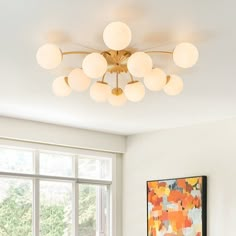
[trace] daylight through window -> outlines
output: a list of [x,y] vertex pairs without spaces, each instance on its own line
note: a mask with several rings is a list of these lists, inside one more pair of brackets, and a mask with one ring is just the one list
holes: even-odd
[[3,236],[95,236],[111,236],[111,196],[112,174],[112,158],[109,156],[96,156],[91,151],[91,155],[78,153],[55,152],[42,150],[25,149],[10,147],[0,146],[0,235]]

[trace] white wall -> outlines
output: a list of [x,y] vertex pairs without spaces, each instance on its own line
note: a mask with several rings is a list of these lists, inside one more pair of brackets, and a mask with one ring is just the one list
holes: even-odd
[[222,121],[210,124],[161,131],[159,132],[130,136],[127,141],[127,151],[123,160],[123,236],[146,236],[146,180],[199,175],[208,175],[208,236],[226,236],[235,235],[236,205],[236,187],[235,183],[236,177],[236,119],[226,121]]
[[111,152],[116,153],[125,153],[125,144],[126,140],[124,136],[105,133],[63,126],[44,123],[32,121],[17,119],[10,118],[6,117],[0,117],[0,138],[5,139],[17,140],[24,141],[39,143],[56,145],[75,148],[87,149],[91,150]]

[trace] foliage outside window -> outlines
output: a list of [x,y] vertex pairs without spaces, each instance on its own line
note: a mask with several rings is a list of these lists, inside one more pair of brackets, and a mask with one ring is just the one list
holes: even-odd
[[106,157],[102,158],[99,157],[61,153],[19,149],[6,147],[0,147],[0,235],[3,236],[91,236],[109,236],[109,219],[110,215],[109,198],[109,194],[111,182],[111,158]]

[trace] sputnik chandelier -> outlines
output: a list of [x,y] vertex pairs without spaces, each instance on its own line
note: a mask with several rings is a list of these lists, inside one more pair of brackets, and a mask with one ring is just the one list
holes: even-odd
[[[104,102],[108,101],[111,105],[117,106],[121,106],[128,100],[132,102],[138,102],[142,100],[145,95],[145,89],[144,84],[150,91],[158,91],[162,90],[168,95],[174,96],[180,93],[183,88],[183,80],[178,76],[173,74],[167,75],[164,71],[159,68],[153,68],[152,60],[149,54],[156,53],[163,53],[171,55],[176,65],[182,68],[190,68],[197,62],[199,54],[197,49],[194,45],[185,42],[177,45],[173,51],[162,51],[132,52],[127,49],[131,41],[131,31],[127,25],[121,22],[111,22],[105,29],[103,33],[103,39],[105,44],[109,49],[100,53],[96,52],[76,51],[72,51],[62,52],[60,48],[53,44],[45,44],[39,48],[36,57],[39,65],[45,69],[54,69],[60,64],[64,56],[74,54],[84,54],[85,57],[82,63],[82,68],[74,68],[68,75],[59,77],[55,79],[52,85],[52,89],[55,95],[60,96],[68,96],[72,90],[80,92],[85,91],[90,85],[92,79],[97,79],[90,87],[90,97],[97,102]],[[123,89],[120,87],[119,78],[120,73],[125,73],[129,74],[129,80]],[[107,77],[108,73],[115,73],[116,85],[112,89],[110,81],[111,77]]]

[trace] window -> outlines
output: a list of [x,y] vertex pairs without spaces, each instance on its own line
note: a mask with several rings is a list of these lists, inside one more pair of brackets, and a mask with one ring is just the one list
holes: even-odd
[[107,202],[107,187],[105,186],[100,186],[84,184],[80,184],[79,187],[79,231],[78,231],[80,236],[92,236],[97,235],[96,233],[100,228],[100,234],[102,235],[106,235],[108,219],[107,218],[107,207],[108,209]]
[[51,235],[72,235],[72,187],[70,183],[57,182],[51,181],[40,181],[40,235],[44,236]]
[[111,236],[111,203],[112,169],[112,157],[106,154],[97,155],[92,152],[84,152],[77,150],[72,152],[68,152],[47,150],[38,150],[0,146],[0,236]]
[[0,187],[1,185],[0,192],[0,236],[20,235],[24,235],[28,236],[32,235],[32,181],[23,179],[13,178],[7,178],[3,177],[5,178],[0,178]]

